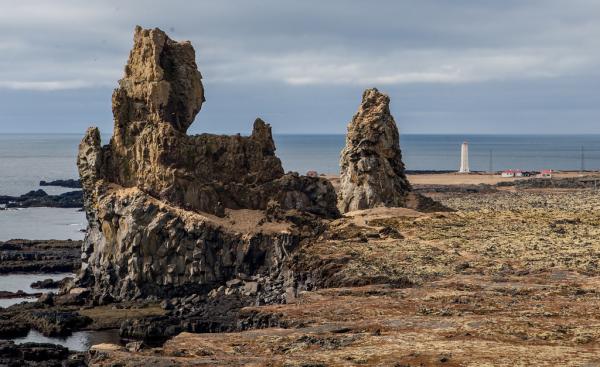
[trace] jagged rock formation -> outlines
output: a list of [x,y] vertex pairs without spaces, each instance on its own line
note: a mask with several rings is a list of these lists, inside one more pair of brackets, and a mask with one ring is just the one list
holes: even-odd
[[[83,248],[83,269],[78,282],[110,297],[127,298],[208,290],[240,272],[247,274],[271,269],[282,257],[286,247],[293,247],[300,239],[293,226],[270,224],[262,211],[268,209],[271,214],[291,210],[316,216],[333,217],[338,215],[333,187],[324,179],[285,174],[276,154],[270,126],[258,118],[249,137],[209,135],[188,136],[186,132],[204,102],[204,91],[196,64],[194,50],[189,42],[175,42],[159,29],[147,30],[137,27],[125,74],[113,94],[114,133],[109,145],[101,146],[99,129],[90,127],[80,145],[78,163],[89,227]],[[235,213],[244,210],[244,216]]]
[[374,88],[365,90],[359,109],[348,126],[345,147],[341,154],[341,166],[340,187],[338,195],[338,208],[343,212],[372,208],[379,206],[401,207],[407,205],[407,196],[411,189],[410,185],[405,175],[399,143],[399,134],[394,120],[389,109],[389,97]]

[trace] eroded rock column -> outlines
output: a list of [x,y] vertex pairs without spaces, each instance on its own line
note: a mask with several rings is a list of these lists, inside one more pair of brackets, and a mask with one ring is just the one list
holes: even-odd
[[406,176],[399,143],[399,133],[394,119],[389,110],[389,97],[374,88],[364,91],[359,109],[348,126],[345,147],[341,154],[341,165],[340,188],[338,196],[338,207],[341,212],[346,212],[382,206],[397,207],[405,206],[408,194],[411,188]]

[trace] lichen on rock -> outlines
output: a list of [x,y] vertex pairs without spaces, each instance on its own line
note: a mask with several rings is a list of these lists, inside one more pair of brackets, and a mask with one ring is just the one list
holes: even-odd
[[341,154],[341,170],[338,206],[341,212],[347,212],[357,210],[372,208],[379,206],[401,207],[407,205],[407,196],[411,189],[405,174],[405,169],[399,144],[399,135],[397,127],[389,108],[389,97],[374,88],[364,91],[359,109],[348,126],[345,146]]

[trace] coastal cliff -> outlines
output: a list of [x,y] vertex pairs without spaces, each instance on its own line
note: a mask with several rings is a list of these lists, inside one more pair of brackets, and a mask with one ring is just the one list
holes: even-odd
[[[284,256],[311,230],[305,223],[340,216],[336,206],[336,194],[331,184],[323,178],[285,174],[275,149],[270,126],[260,119],[256,119],[250,137],[204,134],[190,137],[186,132],[204,103],[204,90],[196,64],[194,50],[189,42],[175,42],[159,29],[148,30],[137,27],[125,73],[113,95],[114,132],[109,144],[102,146],[98,128],[89,128],[81,143],[77,161],[84,194],[84,203],[89,225],[83,247],[83,265],[78,280],[79,286],[90,287],[99,300],[163,297],[201,292],[205,293],[239,274],[248,274],[277,272]],[[291,216],[306,218],[298,226],[284,218]]]

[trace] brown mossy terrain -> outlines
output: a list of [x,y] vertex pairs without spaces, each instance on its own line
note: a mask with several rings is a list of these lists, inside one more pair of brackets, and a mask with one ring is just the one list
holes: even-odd
[[243,308],[241,318],[270,320],[273,327],[232,333],[208,334],[183,333],[170,340],[161,348],[132,353],[122,350],[96,350],[90,358],[93,365],[106,366],[116,363],[133,366],[148,362],[156,365],[299,366],[352,366],[356,365],[405,366],[437,365],[464,366],[565,365],[569,366],[596,365],[600,362],[600,318],[597,311],[600,304],[599,249],[600,195],[592,189],[570,190],[500,191],[487,193],[438,193],[435,198],[457,211],[449,213],[421,213],[406,209],[381,208],[355,212],[329,223],[327,230],[316,240],[303,243],[294,258],[301,281],[295,299],[287,304]]

